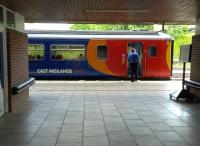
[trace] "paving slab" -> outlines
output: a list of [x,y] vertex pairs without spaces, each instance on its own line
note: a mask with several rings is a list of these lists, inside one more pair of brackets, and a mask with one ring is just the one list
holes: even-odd
[[200,108],[199,104],[194,104],[182,102],[176,102],[169,99],[169,93],[181,88],[181,81],[143,81],[133,82],[120,80],[114,81],[87,81],[81,80],[79,81],[37,81],[30,89],[30,96],[26,103],[17,112],[7,114],[0,119],[0,145],[5,146],[15,145],[18,146],[152,146],[178,146],[197,145],[200,143],[199,139],[200,135]]

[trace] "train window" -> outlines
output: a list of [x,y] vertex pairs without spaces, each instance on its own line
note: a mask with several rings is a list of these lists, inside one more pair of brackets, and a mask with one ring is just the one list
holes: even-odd
[[97,59],[102,60],[106,60],[107,58],[107,46],[103,45],[99,46],[97,46]]
[[85,60],[85,45],[79,45],[71,44],[67,44],[65,45],[52,45],[51,48],[51,59],[54,60]]
[[156,57],[157,55],[157,47],[153,46],[150,46],[148,50],[148,56],[151,57]]
[[38,44],[32,44],[28,45],[28,54],[29,60],[40,60],[44,59],[44,45]]

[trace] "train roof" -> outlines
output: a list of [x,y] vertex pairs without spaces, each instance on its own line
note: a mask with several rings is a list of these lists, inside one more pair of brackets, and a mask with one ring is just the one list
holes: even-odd
[[47,39],[127,39],[144,40],[173,40],[173,38],[168,34],[158,31],[29,31],[28,33],[27,31],[29,39],[30,38]]

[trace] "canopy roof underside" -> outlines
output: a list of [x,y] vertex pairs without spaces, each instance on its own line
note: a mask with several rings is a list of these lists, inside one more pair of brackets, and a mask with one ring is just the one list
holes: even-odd
[[80,23],[141,23],[159,23],[164,22],[167,24],[194,24],[199,16],[199,12],[200,0],[13,0],[0,0],[0,4],[5,6],[12,10],[21,13],[25,18],[26,22],[57,22]]

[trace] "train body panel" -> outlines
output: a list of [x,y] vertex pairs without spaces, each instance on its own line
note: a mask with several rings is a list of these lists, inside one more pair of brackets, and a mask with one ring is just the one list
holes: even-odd
[[94,69],[89,66],[87,61],[86,59],[80,60],[63,60],[61,59],[57,60],[52,60],[51,57],[50,47],[55,44],[58,45],[72,44],[85,45],[87,46],[88,40],[61,40],[37,39],[29,39],[28,43],[31,45],[36,44],[40,44],[44,45],[45,50],[44,53],[44,58],[40,60],[29,60],[29,66],[30,76],[43,78],[55,78],[72,77],[76,77],[93,76],[102,76],[104,75],[100,73],[95,71]]
[[171,41],[173,40],[160,38],[152,39],[147,37],[139,39],[129,38],[129,39],[121,37],[115,38],[81,38],[80,36],[77,38],[50,38],[46,37],[42,38],[38,37],[29,37],[28,43],[29,45],[29,64],[30,76],[44,78],[83,78],[88,77],[95,78],[118,77],[127,77],[129,72],[128,69],[128,53],[132,48],[136,49],[141,59],[138,71],[139,76],[144,79],[147,78],[162,78],[169,79],[171,71]]
[[[144,43],[143,58],[142,62],[143,66],[143,77],[149,78],[153,77],[156,78],[165,78],[170,76],[170,74],[171,68],[168,67],[166,58],[167,46],[167,41],[163,41],[159,40],[161,41],[148,41]],[[155,53],[152,50],[152,53],[149,52],[151,48],[153,50],[154,48],[155,46],[157,50]],[[168,55],[167,58],[169,57]]]
[[[126,41],[122,40],[90,40],[90,41],[87,48],[87,59],[89,64],[97,71],[108,75],[115,76],[123,77],[127,76],[127,48]],[[98,51],[98,46],[105,47],[106,45],[107,50],[107,54],[105,58],[98,58],[97,51]],[[96,47],[97,49],[95,49]]]

